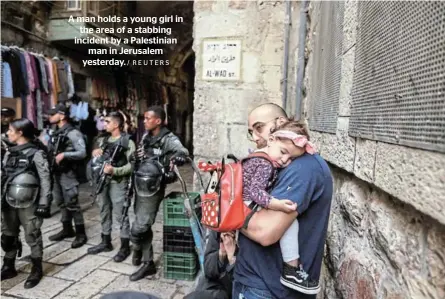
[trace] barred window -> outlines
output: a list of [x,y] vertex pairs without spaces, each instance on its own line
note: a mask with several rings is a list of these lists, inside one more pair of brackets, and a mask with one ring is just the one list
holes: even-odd
[[354,78],[353,82],[351,116],[349,126],[349,134],[353,136],[437,151],[445,152],[445,2],[416,1],[412,2],[388,2],[360,1],[358,8],[358,23]]
[[329,1],[325,2],[312,2],[318,9],[318,13],[315,17],[318,24],[315,34],[313,66],[311,72],[312,81],[309,102],[309,123],[311,130],[326,132],[335,133],[337,128],[337,120],[339,103],[342,59],[343,31],[344,5],[344,1]]

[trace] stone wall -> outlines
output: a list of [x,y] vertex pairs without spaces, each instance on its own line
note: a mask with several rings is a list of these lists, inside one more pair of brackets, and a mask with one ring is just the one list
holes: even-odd
[[[323,284],[324,290],[318,298],[444,298],[445,294],[445,225],[445,158],[443,154],[391,144],[352,137],[348,135],[357,30],[357,1],[345,1],[340,92],[337,132],[333,134],[311,131],[311,136],[323,158],[327,160],[332,167],[334,177],[335,191],[326,247]],[[311,77],[311,69],[314,63],[314,41],[319,29],[320,18],[319,14],[321,2],[311,2],[309,12],[309,20],[306,44],[309,54],[305,74],[305,86],[307,93],[304,103],[306,113],[311,105],[312,86],[317,78]]]
[[333,167],[335,191],[329,228],[329,233],[326,244],[324,276],[323,282],[324,290],[318,298],[361,298],[445,298],[445,282],[443,278],[445,273],[445,227],[435,220],[417,211],[412,207],[342,170]]
[[[193,138],[196,158],[217,159],[228,153],[232,153],[238,156],[245,156],[248,148],[254,146],[247,141],[247,117],[249,110],[262,103],[273,102],[280,104],[282,95],[280,82],[282,75],[283,45],[285,10],[283,1],[195,1],[194,8],[194,36],[193,49],[196,54],[196,74],[195,85]],[[242,41],[242,82],[210,82],[201,80],[201,48],[202,40],[209,37],[240,37]]]

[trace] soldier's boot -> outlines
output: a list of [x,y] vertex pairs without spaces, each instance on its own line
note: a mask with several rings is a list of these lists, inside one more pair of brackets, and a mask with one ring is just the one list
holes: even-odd
[[16,270],[15,267],[15,258],[8,258],[4,257],[3,261],[3,265],[1,268],[1,281],[8,279],[10,279],[18,275]]
[[73,248],[78,248],[82,246],[87,243],[88,238],[87,238],[84,225],[83,224],[81,225],[76,225],[76,231],[75,233],[76,237],[72,243],[71,246]]
[[32,266],[31,272],[26,281],[25,280],[24,288],[27,289],[35,287],[40,281],[43,276],[42,259],[43,258],[31,258]]
[[66,238],[70,238],[75,236],[75,233],[72,226],[71,222],[62,222],[63,226],[62,230],[57,233],[56,234],[49,237],[49,240],[52,241],[61,241]]
[[141,262],[142,258],[142,250],[133,250],[132,260],[132,264],[135,266],[140,266],[142,261]]
[[97,245],[92,247],[87,250],[88,254],[97,254],[101,252],[108,252],[113,250],[113,247],[111,243],[111,236],[102,234],[102,239],[101,243]]
[[137,281],[146,277],[147,276],[153,275],[156,274],[157,271],[156,266],[153,261],[149,261],[151,262],[143,262],[142,266],[134,273],[130,276],[130,281]]
[[114,257],[113,260],[118,263],[123,261],[131,254],[130,243],[129,238],[121,238],[121,246],[118,252]]

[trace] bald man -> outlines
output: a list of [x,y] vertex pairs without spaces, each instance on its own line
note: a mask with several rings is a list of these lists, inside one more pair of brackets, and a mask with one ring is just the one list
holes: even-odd
[[[239,237],[239,250],[235,268],[232,298],[254,299],[258,298],[301,299],[315,299],[317,290],[311,287],[319,281],[330,210],[333,188],[332,177],[327,163],[317,154],[313,155],[306,154],[294,160],[288,167],[280,171],[271,195],[276,198],[285,198],[297,203],[297,212],[288,214],[280,212],[264,209],[254,214],[247,229]],[[285,279],[294,276],[289,273],[282,273],[282,266],[283,262],[279,243],[280,239],[295,219],[298,216],[300,230],[297,236],[300,248],[300,260],[310,279],[311,285],[300,285],[304,290],[306,294],[301,293],[284,286],[281,282]],[[259,148],[266,146],[266,141],[272,129],[288,120],[286,113],[281,107],[275,104],[269,103],[257,107],[249,114],[248,121],[249,134]],[[295,281],[296,286],[301,281]],[[311,292],[315,295],[306,295]]]

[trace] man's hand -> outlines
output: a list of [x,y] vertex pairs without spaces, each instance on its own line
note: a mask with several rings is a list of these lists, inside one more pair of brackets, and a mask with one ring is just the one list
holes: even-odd
[[97,149],[93,150],[92,155],[92,156],[96,158],[102,155],[103,154],[103,150],[99,148],[100,149]]
[[224,263],[225,258],[227,257],[227,253],[221,238],[220,244],[219,255],[219,261],[222,263]]
[[229,264],[231,264],[235,263],[235,257],[236,245],[235,236],[234,232],[230,232],[226,233],[222,233],[221,236],[222,242],[226,251],[228,260],[229,260]]
[[107,174],[113,175],[114,171],[113,165],[112,167],[110,164],[106,164],[104,167],[104,173]]
[[50,206],[46,205],[39,205],[34,213],[35,215],[35,216],[43,218],[50,218],[51,216],[50,210]]
[[286,199],[280,200],[273,198],[270,202],[268,206],[268,210],[269,209],[277,211],[281,211],[286,213],[290,213],[296,211],[297,207],[297,204],[291,201]]
[[182,155],[176,155],[171,158],[171,163],[175,165],[180,166],[184,165],[186,162],[186,156]]
[[59,165],[64,158],[64,153],[59,153],[55,158],[56,164],[57,164]]

